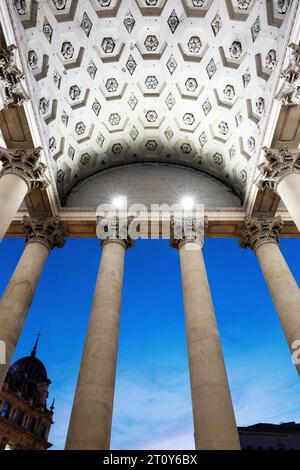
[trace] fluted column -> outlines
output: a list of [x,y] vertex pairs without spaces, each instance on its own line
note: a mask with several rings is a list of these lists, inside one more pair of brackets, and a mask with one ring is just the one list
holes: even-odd
[[26,229],[26,245],[23,253],[17,266],[0,302],[0,339],[5,342],[6,348],[6,365],[0,365],[0,390],[1,390],[9,367],[29,309],[41,274],[46,260],[51,250],[55,247],[64,247],[63,231],[58,218],[51,218],[45,219],[24,217],[24,225]]
[[45,176],[46,166],[40,162],[40,148],[28,151],[20,150],[8,150],[0,147],[0,162],[2,162],[2,168],[0,172],[0,242],[5,235],[12,221],[27,193],[33,189],[39,188],[43,189],[49,184]]
[[[300,291],[296,282],[279,248],[279,235],[282,225],[281,217],[269,218],[263,216],[258,218],[246,218],[244,227],[241,233],[240,247],[245,248],[250,247],[256,255],[258,259],[267,284],[290,350],[293,355],[300,339]],[[299,375],[300,375],[300,364],[295,364]]]
[[107,239],[102,241],[102,255],[89,322],[71,416],[66,443],[66,450],[109,450],[111,431],[117,359],[120,313],[121,299],[123,280],[125,250],[133,244],[129,238],[123,239],[117,237],[116,239]]
[[180,258],[183,291],[184,307],[189,364],[190,380],[194,422],[195,444],[197,450],[240,450],[240,445],[228,381],[219,334],[202,252],[203,239],[195,234],[195,237],[191,236],[180,239],[171,238],[171,246],[178,249]]
[[292,151],[285,148],[277,150],[265,148],[265,161],[258,167],[261,173],[261,178],[258,184],[259,188],[262,189],[268,188],[272,190],[280,196],[300,232],[300,151],[296,150]]

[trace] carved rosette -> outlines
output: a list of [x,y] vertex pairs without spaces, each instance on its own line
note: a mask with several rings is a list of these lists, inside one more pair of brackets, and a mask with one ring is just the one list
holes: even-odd
[[300,151],[291,151],[286,148],[282,148],[277,150],[264,147],[265,155],[265,162],[261,163],[258,167],[261,174],[261,177],[257,185],[262,191],[267,188],[272,190],[277,194],[277,186],[283,177],[289,174],[296,173],[300,173]]
[[292,52],[291,57],[291,61],[287,68],[281,72],[281,78],[284,78],[285,80],[284,84],[281,90],[278,94],[276,98],[281,101],[285,105],[300,105],[300,46],[293,43],[289,45]]
[[22,149],[10,150],[4,148],[0,148],[0,160],[3,165],[0,173],[0,177],[6,174],[15,174],[24,179],[28,186],[28,191],[39,188],[44,190],[50,183],[45,174],[47,166],[40,161],[41,147],[35,149],[26,151]]
[[116,215],[112,216],[99,216],[97,219],[97,235],[101,242],[102,247],[109,243],[119,243],[123,245],[126,249],[131,248],[135,246],[135,241],[130,235],[130,224],[134,218],[123,215],[122,216]]
[[183,246],[188,243],[194,243],[198,245],[202,250],[204,243],[205,230],[208,228],[208,219],[206,216],[197,218],[191,214],[191,216],[174,217],[173,215],[171,218],[171,229],[170,246],[178,250]]
[[33,243],[38,243],[42,244],[48,248],[49,252],[55,248],[63,248],[65,244],[64,234],[64,230],[59,217],[42,218],[40,217],[36,218],[30,217],[25,216],[23,220],[23,224],[26,230],[26,244]]
[[281,217],[276,217],[272,218],[264,216],[261,216],[257,218],[252,217],[248,217],[245,219],[244,226],[240,233],[240,246],[245,249],[250,247],[254,252],[262,245],[268,243],[279,244],[279,237],[280,233],[283,223]]
[[16,64],[15,50],[18,48],[14,45],[10,45],[9,47],[5,48],[0,48],[0,82],[2,98],[4,107],[6,107],[10,105],[15,106],[20,106],[29,98],[22,84],[22,80],[24,79],[24,75],[22,71],[20,71]]

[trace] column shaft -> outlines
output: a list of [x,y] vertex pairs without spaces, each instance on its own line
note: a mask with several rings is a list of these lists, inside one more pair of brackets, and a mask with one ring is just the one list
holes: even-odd
[[285,205],[300,232],[300,173],[292,173],[283,177],[280,181],[277,186],[277,191]]
[[44,245],[39,242],[26,244],[24,251],[0,302],[0,339],[5,342],[6,348],[6,365],[0,365],[0,390],[2,387],[13,355],[20,335],[40,277],[42,270],[49,253],[49,249]]
[[104,242],[101,261],[86,338],[72,411],[66,444],[66,450],[107,450],[110,446],[110,441],[117,359],[119,328],[121,298],[124,266],[125,244],[115,241]]
[[0,179],[0,241],[2,240],[6,233],[10,225],[20,206],[28,191],[28,185],[23,178],[15,174],[4,174]]
[[[270,291],[274,305],[279,317],[289,348],[293,352],[292,346],[295,341],[300,339],[300,290],[277,244],[271,243],[265,243],[258,247],[255,252],[258,258],[262,270]],[[296,365],[299,376],[300,374],[300,365]]]
[[191,243],[182,244],[179,249],[181,266],[186,327],[189,362],[190,377],[193,411],[196,449],[203,450],[215,450],[240,449],[240,445],[225,366],[207,276],[202,251]]

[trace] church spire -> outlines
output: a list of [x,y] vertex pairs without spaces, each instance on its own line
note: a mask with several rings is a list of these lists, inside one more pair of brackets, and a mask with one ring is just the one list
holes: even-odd
[[37,336],[37,338],[35,342],[34,346],[31,353],[31,357],[36,357],[37,349],[39,341],[41,335],[40,331],[36,336]]

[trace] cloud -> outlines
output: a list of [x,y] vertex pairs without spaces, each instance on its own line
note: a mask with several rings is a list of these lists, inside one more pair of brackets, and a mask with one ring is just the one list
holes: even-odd
[[49,437],[49,441],[54,444],[51,450],[63,450],[65,446],[65,442],[69,423],[73,400],[75,385],[66,383],[63,387],[56,390],[56,400],[54,416],[54,424],[52,425]]
[[[111,448],[116,449],[176,450],[180,449],[185,450],[194,449],[192,410],[188,372],[184,366],[173,367],[161,366],[159,374],[150,375],[149,369],[136,366],[118,371],[115,398]],[[285,353],[274,356],[274,348],[269,345],[252,350],[242,350],[238,347],[232,350],[227,365],[235,411],[238,425],[243,426],[261,422],[275,422],[300,421],[300,410],[298,377],[293,365],[287,361],[288,357]],[[50,436],[50,442],[54,443],[53,449],[63,449],[65,442],[75,387],[74,381],[70,383],[64,383],[56,390],[57,404],[54,417],[55,421]]]
[[193,448],[193,433],[191,403],[187,372],[180,369],[171,371],[162,368],[161,375],[151,380],[144,373],[134,377],[133,371],[125,371],[121,373],[118,381],[115,402],[115,410],[113,423],[112,448],[117,449],[153,449],[164,448],[168,449],[179,448]]

